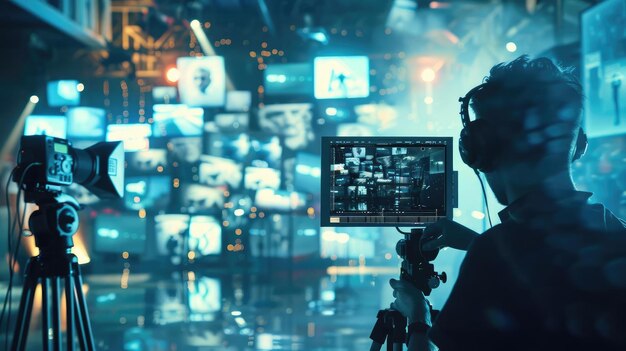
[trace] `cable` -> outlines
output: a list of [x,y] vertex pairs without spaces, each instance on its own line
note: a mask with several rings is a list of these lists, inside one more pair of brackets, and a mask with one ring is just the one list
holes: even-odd
[[411,232],[406,232],[402,231],[399,227],[395,227],[398,232],[405,235],[409,235],[410,233]]
[[478,171],[479,170],[474,169],[474,171],[477,176],[480,183],[486,208],[487,215],[490,227],[491,229],[493,226],[491,218],[488,201],[486,194],[486,192],[483,181],[482,180]]

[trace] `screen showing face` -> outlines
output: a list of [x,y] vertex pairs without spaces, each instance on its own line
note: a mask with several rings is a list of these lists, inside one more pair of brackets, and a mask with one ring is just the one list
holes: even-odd
[[104,138],[105,132],[105,119],[106,113],[104,109],[85,107],[77,107],[73,108],[69,108],[67,112],[68,128],[68,138],[85,138],[101,140]]
[[192,216],[189,228],[188,250],[194,252],[197,257],[213,255],[217,255],[221,253],[222,247],[222,230],[221,223],[217,218],[210,216]]
[[229,91],[226,95],[226,103],[225,107],[226,111],[233,112],[248,112],[250,108],[251,102],[252,100],[250,91]]
[[326,138],[323,145],[324,159],[322,181],[328,184],[327,193],[328,201],[322,200],[322,205],[327,204],[327,208],[322,209],[322,217],[326,211],[330,225],[370,225],[417,224],[430,223],[447,216],[446,184],[447,162],[450,162],[447,148],[451,142],[450,138],[404,140],[389,138],[373,138],[361,140],[357,138]]
[[65,116],[57,116],[31,115],[26,118],[24,133],[25,136],[36,135],[46,135],[63,139],[67,139],[67,120]]
[[293,150],[301,149],[306,147],[313,141],[314,137],[312,126],[312,105],[305,103],[298,103],[294,104],[287,104],[267,105],[258,112],[258,120],[261,130],[277,135],[283,136],[285,145],[288,149]]
[[339,56],[337,57],[317,57],[314,61],[314,90],[316,99],[364,98],[369,96],[369,59],[365,56]]
[[146,234],[146,220],[140,218],[136,215],[119,215],[97,214],[95,221],[95,249],[97,252],[110,253],[121,253],[125,251],[131,253],[143,253],[145,248]]
[[78,81],[74,80],[60,80],[58,81],[52,81],[47,84],[48,105],[52,107],[65,106],[74,106],[79,105],[80,101],[80,93],[78,89]]
[[123,141],[125,152],[139,151],[149,149],[149,138],[152,134],[152,127],[148,124],[111,124],[107,126],[106,141]]
[[307,63],[297,63],[293,64],[272,64],[268,65],[264,72],[264,82],[265,92],[268,96],[275,95],[294,95],[311,96],[313,93],[313,70],[311,65]]
[[153,106],[153,136],[158,137],[202,136],[204,120],[204,110],[201,108],[190,108],[184,105],[171,105],[159,104]]
[[180,97],[182,103],[190,106],[197,106],[212,107],[223,106],[225,102],[225,74],[224,61],[223,57],[213,56],[211,57],[182,57],[177,59],[177,65],[180,72],[180,78],[178,82]]

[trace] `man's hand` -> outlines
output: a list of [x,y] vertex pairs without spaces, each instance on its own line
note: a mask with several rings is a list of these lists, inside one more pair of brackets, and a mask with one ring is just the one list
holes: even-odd
[[438,249],[444,247],[449,247],[466,251],[469,247],[474,238],[478,236],[479,234],[464,226],[448,219],[442,219],[430,225],[425,228],[423,236],[421,240],[422,244],[422,249],[425,251]]
[[393,296],[395,297],[395,301],[391,304],[391,308],[395,309],[407,317],[409,324],[416,322],[420,322],[432,326],[430,311],[430,306],[423,293],[409,282],[394,279],[390,279],[390,286],[394,289]]

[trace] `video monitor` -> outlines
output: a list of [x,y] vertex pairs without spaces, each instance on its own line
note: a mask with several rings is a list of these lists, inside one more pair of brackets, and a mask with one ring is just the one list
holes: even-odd
[[220,219],[212,216],[192,216],[189,224],[188,251],[194,251],[196,259],[197,258],[205,256],[218,255],[222,253],[222,224]]
[[240,187],[242,179],[242,165],[230,159],[206,155],[202,155],[200,159],[199,170],[199,183],[210,186],[227,186],[231,189],[237,189]]
[[310,154],[301,152],[296,155],[294,175],[294,185],[296,190],[303,191],[312,194],[320,194],[321,160],[319,155]]
[[254,167],[261,167],[281,169],[282,165],[282,158],[283,150],[280,138],[274,135],[266,134],[250,134],[250,153],[248,159],[250,160],[250,164]]
[[296,150],[306,148],[314,139],[314,134],[312,124],[313,115],[312,110],[312,104],[306,103],[295,103],[291,104],[285,104],[265,105],[258,113],[258,120],[259,126],[262,131],[282,136],[284,140],[285,147],[291,150]]
[[249,126],[249,113],[221,113],[215,115],[212,121],[205,122],[204,130],[208,133],[216,133],[220,132],[233,133],[240,131],[247,131]]
[[47,83],[47,89],[48,105],[52,107],[69,106],[75,106],[80,104],[80,93],[78,89],[78,81],[74,80],[59,80],[57,81],[51,81]]
[[626,22],[626,3],[622,0],[601,2],[583,13],[581,18],[582,68],[582,80],[585,98],[585,130],[589,137],[598,137],[626,133],[626,37],[623,29]]
[[172,186],[172,182],[170,176],[152,176],[130,177],[125,177],[125,183],[124,202],[127,209],[135,210],[159,208],[163,209],[169,204],[169,196]]
[[252,99],[251,91],[228,91],[226,94],[226,99],[225,110],[229,112],[249,112]]
[[249,190],[257,190],[267,188],[277,190],[280,188],[281,180],[281,174],[280,170],[271,168],[249,167],[245,167],[244,183],[244,187]]
[[123,141],[124,145],[124,151],[127,152],[145,150],[149,149],[149,138],[152,134],[152,127],[148,124],[111,124],[107,126],[106,141]]
[[174,160],[179,162],[183,162],[188,164],[197,162],[202,154],[202,137],[182,137],[180,138],[174,138],[169,141],[168,146],[169,150],[170,150]]
[[452,218],[452,207],[456,197],[452,188],[452,137],[322,137],[321,208],[321,226],[410,226],[423,227],[442,218]]
[[201,276],[192,281],[187,284],[189,294],[188,298],[189,304],[189,319],[194,322],[205,321],[211,321],[215,319],[215,315],[221,311],[222,305],[221,283],[219,279]]
[[67,115],[68,130],[67,134],[70,139],[74,138],[98,140],[104,139],[106,128],[106,112],[104,109],[89,107],[74,107],[67,110],[66,117]]
[[314,90],[316,99],[334,99],[357,98],[365,98],[369,96],[369,60],[367,56],[330,56],[328,57],[316,57],[314,61]]
[[277,190],[270,188],[260,188],[256,191],[255,198],[255,203],[257,207],[264,210],[283,211],[287,212],[305,209],[308,203],[306,195],[301,193],[283,190]]
[[26,118],[24,129],[24,136],[37,135],[45,135],[65,139],[67,138],[67,120],[65,116],[43,115],[31,115]]
[[127,164],[126,175],[148,175],[167,174],[167,150],[163,149],[151,149],[149,150],[144,150],[135,152],[131,152],[126,155],[126,162]]
[[225,158],[232,160],[238,163],[242,163],[247,160],[250,150],[250,136],[246,133],[222,134],[224,133],[209,133],[207,137],[207,144],[204,151],[208,154]]
[[177,88],[170,86],[157,86],[152,88],[152,95],[154,104],[169,104],[177,102]]
[[171,137],[194,136],[201,136],[203,131],[204,121],[204,110],[201,108],[191,108],[184,105],[176,105],[158,104],[153,106],[153,136],[158,137]]
[[146,220],[138,217],[136,214],[128,215],[117,215],[100,213],[95,217],[94,232],[95,230],[94,251],[102,253],[115,253],[120,254],[123,252],[128,252],[132,254],[140,254],[144,252],[146,240]]
[[181,102],[189,106],[216,107],[225,105],[225,93],[226,81],[224,61],[224,57],[214,56],[210,57],[181,57],[177,59],[177,64],[180,74],[180,78],[178,84]]
[[313,95],[313,71],[312,66],[308,63],[294,63],[290,64],[269,64],[264,71],[264,82],[265,94],[269,96],[276,95],[288,96],[293,95],[309,96]]
[[180,185],[177,193],[179,197],[180,211],[184,213],[195,214],[201,213],[206,214],[214,213],[223,209],[225,200],[225,188],[215,187],[211,187],[193,183],[189,184]]
[[171,263],[179,264],[181,261],[180,257],[187,254],[184,253],[185,241],[189,227],[189,216],[182,214],[162,214],[154,216],[155,229],[156,255],[160,256],[179,257]]

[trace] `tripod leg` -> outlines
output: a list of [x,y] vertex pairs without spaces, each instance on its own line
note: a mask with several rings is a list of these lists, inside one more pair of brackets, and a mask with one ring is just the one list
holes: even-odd
[[19,307],[16,325],[11,347],[11,351],[21,351],[25,350],[29,327],[34,298],[38,279],[35,273],[35,267],[37,263],[30,260],[26,269],[25,280]]
[[42,278],[41,284],[42,290],[42,341],[43,349],[47,351],[51,349],[51,342],[54,337],[54,332],[51,328],[51,317],[49,301],[50,282],[49,278]]
[[52,319],[53,350],[56,351],[60,351],[62,339],[61,338],[61,321],[60,298],[60,294],[59,277],[51,277],[52,285],[52,309],[51,313]]
[[82,350],[95,351],[95,345],[89,317],[88,313],[87,304],[82,289],[83,284],[79,266],[77,262],[73,262],[73,274],[76,290],[76,297],[78,302],[77,306],[80,313],[81,321],[84,327],[84,333],[87,344],[87,349]]
[[73,296],[74,292],[74,281],[71,276],[71,262],[70,264],[70,275],[65,277],[65,286],[66,308],[66,326],[67,348],[68,351],[74,351],[74,345],[75,347],[74,338],[74,317],[75,313],[74,298]]

